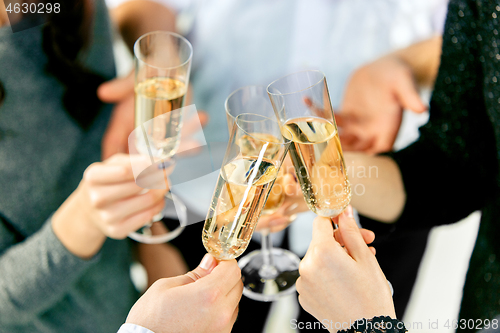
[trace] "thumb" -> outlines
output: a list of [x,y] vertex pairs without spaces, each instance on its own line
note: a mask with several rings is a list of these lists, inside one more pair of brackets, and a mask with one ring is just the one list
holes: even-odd
[[424,113],[427,109],[426,105],[423,103],[418,92],[413,80],[406,80],[397,86],[395,92],[397,98],[401,104],[403,108],[411,110],[416,113]]
[[212,271],[218,264],[217,260],[211,255],[207,253],[203,258],[199,266],[193,270],[183,275],[178,276],[165,279],[163,283],[164,287],[168,289],[178,287],[192,283],[210,274]]
[[132,71],[128,76],[111,80],[103,83],[99,86],[97,90],[97,94],[100,100],[107,103],[111,103],[119,101],[130,95],[134,90],[134,76]]
[[342,240],[346,249],[351,257],[357,261],[361,260],[366,257],[366,253],[370,252],[352,215],[352,207],[348,206],[344,212],[339,216],[338,225]]
[[175,283],[177,286],[189,284],[194,282],[206,276],[211,273],[213,269],[217,266],[218,262],[213,256],[207,253],[203,258],[199,266],[193,270],[181,276],[175,277]]

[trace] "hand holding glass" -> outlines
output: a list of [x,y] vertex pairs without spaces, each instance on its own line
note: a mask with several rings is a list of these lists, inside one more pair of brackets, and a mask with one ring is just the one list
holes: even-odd
[[[188,85],[192,54],[192,46],[186,39],[179,35],[170,32],[156,31],[141,36],[134,45],[135,69],[135,148],[139,154],[150,156],[152,166],[162,167],[172,163],[168,161],[176,152],[180,142],[180,136],[182,125],[182,109]],[[187,218],[185,205],[172,193],[167,193],[166,198],[166,207],[163,212],[156,216],[153,222],[157,222],[168,215],[167,211],[173,212],[173,220],[180,220],[180,226],[170,233],[164,225],[152,223],[144,227],[138,232],[131,233],[129,237],[144,243],[160,243],[168,241],[176,237],[183,230],[183,225]],[[165,171],[165,185],[168,186],[167,175]]]

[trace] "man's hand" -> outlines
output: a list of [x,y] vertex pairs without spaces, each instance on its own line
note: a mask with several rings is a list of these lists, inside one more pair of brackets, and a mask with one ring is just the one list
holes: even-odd
[[392,53],[358,69],[352,76],[347,86],[340,112],[336,117],[342,130],[342,142],[344,150],[361,151],[372,153],[391,151],[401,123],[403,109],[408,109],[417,113],[425,112],[427,108],[422,102],[419,96],[417,87],[432,87],[437,74],[440,62],[442,39],[440,35],[428,39]]
[[167,332],[172,333],[196,332],[203,333],[230,333],[237,316],[239,301],[242,295],[243,285],[241,279],[241,272],[235,260],[217,262],[210,254],[206,254],[199,266],[194,270],[184,275],[156,281],[136,303],[131,309],[126,322],[147,328],[157,333]]
[[398,133],[404,109],[409,109],[417,113],[424,113],[427,109],[420,98],[412,70],[408,65],[396,56],[386,56],[360,68],[353,74],[347,86],[340,112],[336,117],[341,129],[342,146],[347,151],[363,151],[369,153],[379,153],[391,150]]
[[134,128],[134,76],[132,71],[127,77],[115,79],[104,83],[100,85],[97,92],[98,96],[103,102],[115,104],[111,118],[102,141],[102,159],[104,160],[117,153],[128,153],[128,137]]
[[[104,102],[115,104],[111,118],[102,141],[102,159],[104,160],[117,153],[128,153],[128,138],[130,134],[134,129],[134,72],[132,71],[127,77],[114,79],[100,85],[97,92],[99,98]],[[184,123],[181,132],[181,139],[179,151],[187,151],[200,145],[191,137],[199,128],[195,119],[184,119]],[[208,122],[208,115],[203,111],[198,111],[198,117],[202,127]]]

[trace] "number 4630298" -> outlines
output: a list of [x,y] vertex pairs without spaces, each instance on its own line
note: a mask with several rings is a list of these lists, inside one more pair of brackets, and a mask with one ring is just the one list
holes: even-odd
[[61,7],[60,3],[21,3],[23,4],[17,3],[10,3],[5,10],[9,13],[19,13],[28,14],[26,13],[35,14],[35,13],[42,14],[58,13],[61,11]]
[[475,319],[477,320],[471,319],[449,320],[449,319],[445,322],[444,327],[450,329],[467,329],[474,330],[489,329],[491,328],[495,330],[499,328],[499,320],[495,318],[495,319],[491,320],[487,319]]

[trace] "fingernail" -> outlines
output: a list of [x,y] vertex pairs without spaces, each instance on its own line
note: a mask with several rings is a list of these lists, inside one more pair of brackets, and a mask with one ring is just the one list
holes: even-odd
[[207,252],[203,258],[200,264],[200,267],[203,269],[208,271],[212,269],[210,268],[213,268],[215,262],[215,258],[209,254]]
[[345,216],[350,217],[348,218],[353,218],[353,210],[351,205],[348,205],[348,206],[345,210],[344,212]]
[[298,204],[297,203],[293,203],[293,204],[289,206],[286,210],[287,214],[289,212],[291,212],[297,208],[298,206]]

